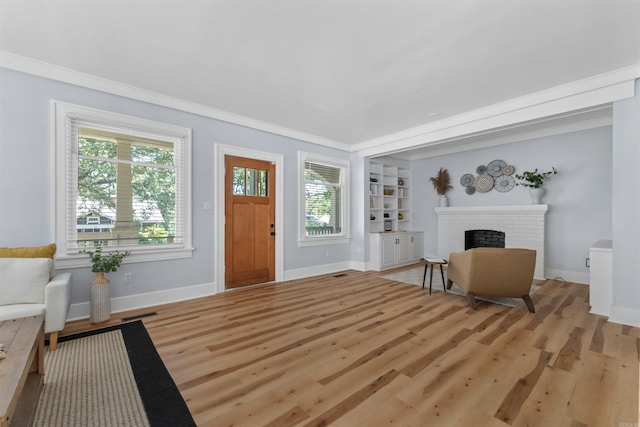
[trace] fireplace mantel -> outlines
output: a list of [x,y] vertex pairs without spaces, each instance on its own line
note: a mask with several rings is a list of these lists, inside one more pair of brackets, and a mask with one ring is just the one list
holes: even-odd
[[457,215],[464,214],[462,215],[484,214],[488,213],[493,214],[508,214],[512,213],[516,214],[523,213],[539,213],[548,211],[548,204],[539,204],[537,205],[521,205],[499,206],[483,206],[461,207],[436,207],[435,212],[439,215]]
[[535,272],[534,277],[538,279],[544,279],[545,216],[550,206],[544,204],[539,205],[485,206],[461,207],[438,207],[434,209],[438,217],[438,256],[447,259],[451,252],[459,252],[464,251],[464,231],[472,229],[486,229],[500,231],[505,233],[505,248],[522,248],[533,249],[537,251]]

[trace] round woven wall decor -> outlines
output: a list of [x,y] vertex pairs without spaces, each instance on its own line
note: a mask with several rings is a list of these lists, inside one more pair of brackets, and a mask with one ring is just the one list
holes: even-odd
[[508,164],[502,160],[494,160],[488,164],[487,169],[487,174],[492,175],[490,176],[496,177],[502,175],[502,169]]
[[481,193],[485,193],[489,191],[493,188],[494,182],[493,178],[489,174],[485,174],[477,177],[475,180],[474,186],[477,191]]
[[509,191],[514,188],[515,184],[515,179],[511,176],[506,175],[502,175],[495,178],[494,187],[496,191],[505,193]]

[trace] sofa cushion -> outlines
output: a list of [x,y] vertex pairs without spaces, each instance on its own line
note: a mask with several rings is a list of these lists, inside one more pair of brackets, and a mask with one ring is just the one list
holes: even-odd
[[49,271],[53,261],[49,258],[0,258],[0,305],[17,304],[26,304],[31,303],[40,304],[44,303],[45,287],[49,281]]
[[[52,243],[51,244],[34,247],[16,247],[12,248],[8,247],[0,247],[0,258],[49,258],[53,260],[56,252],[56,244]],[[54,261],[51,265],[49,275],[49,279],[53,278],[55,274],[55,264]]]
[[31,316],[44,315],[45,313],[45,304],[14,304],[8,305],[0,306],[0,322],[8,320]]

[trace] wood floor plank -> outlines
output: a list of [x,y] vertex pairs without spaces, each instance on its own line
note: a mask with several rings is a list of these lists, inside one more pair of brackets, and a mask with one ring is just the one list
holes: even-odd
[[519,378],[510,391],[494,415],[497,418],[509,424],[513,423],[520,412],[522,405],[528,398],[532,391],[536,386],[538,380],[544,371],[552,356],[550,352],[541,351],[535,368],[529,372],[526,376]]
[[566,408],[570,403],[570,399],[577,385],[577,375],[558,368],[547,366],[543,371],[536,385],[522,406],[512,425],[520,427],[528,426],[533,427],[545,427],[553,425],[566,416]]
[[582,340],[585,330],[579,327],[574,327],[567,341],[558,354],[553,365],[556,368],[562,369],[566,371],[571,371],[573,366],[580,358],[582,351]]
[[142,319],[158,351],[199,426],[343,426],[366,425],[486,427],[531,426],[591,427],[633,425],[638,417],[640,370],[640,328],[609,323],[605,317],[589,314],[588,286],[556,280],[543,280],[533,298],[537,313],[529,313],[523,303],[513,308],[483,302],[473,311],[465,298],[436,290],[431,295],[420,287],[383,278],[389,273],[348,271],[332,274],[238,289],[207,297],[120,313],[98,326],[87,321],[69,322],[61,336],[121,323],[124,317],[155,313]]
[[[613,358],[594,352],[588,352],[583,359],[584,367],[578,379],[577,385],[569,406],[569,417],[591,426],[619,425],[616,420],[617,403],[615,401],[617,383],[620,378],[617,363]],[[622,417],[627,420],[631,417],[629,413]],[[610,396],[612,401],[608,402],[605,396]]]

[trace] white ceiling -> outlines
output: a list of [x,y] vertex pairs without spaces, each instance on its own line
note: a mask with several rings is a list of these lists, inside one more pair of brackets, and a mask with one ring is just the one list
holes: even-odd
[[476,0],[472,1],[450,0],[275,0],[151,1],[147,0],[17,1],[0,0],[0,51],[38,61],[284,128],[325,141],[357,146],[404,131],[587,78],[640,64],[640,0]]

